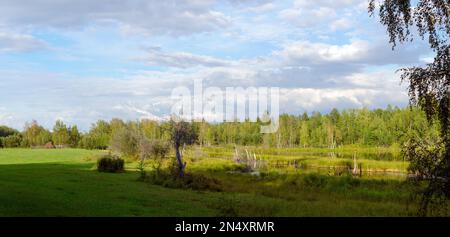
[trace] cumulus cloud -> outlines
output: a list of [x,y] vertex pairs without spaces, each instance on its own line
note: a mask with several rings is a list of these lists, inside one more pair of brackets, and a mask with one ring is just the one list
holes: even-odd
[[350,14],[348,12],[361,12],[361,6],[355,3],[362,4],[360,0],[319,0],[315,1],[301,0],[295,0],[292,5],[291,8],[285,9],[279,12],[279,17],[289,23],[302,27],[310,28],[319,26],[323,28],[327,27],[333,31],[350,28],[353,23],[349,18],[341,18],[344,13]]
[[[266,57],[234,64],[234,70],[219,68],[208,74],[208,78],[219,84],[222,78],[227,83],[239,84],[239,83],[255,86],[277,86],[291,88],[344,88],[378,86],[395,75],[393,74],[379,74],[377,79],[370,78],[370,82],[364,82],[362,76],[370,67],[397,67],[419,63],[423,60],[419,56],[427,51],[422,48],[404,48],[394,52],[386,45],[379,41],[375,44],[362,40],[355,40],[347,44],[336,44],[314,43],[307,41],[299,41],[290,43]],[[381,83],[373,84],[374,79],[383,82]]]
[[290,113],[300,113],[306,111],[329,112],[331,108],[381,108],[385,107],[389,104],[393,105],[404,106],[407,104],[408,98],[407,93],[396,88],[391,88],[390,90],[357,88],[351,89],[321,89],[299,88],[297,89],[286,89],[282,90],[284,103],[282,103],[281,109],[285,112],[290,111]]
[[366,64],[381,65],[394,64],[401,65],[415,63],[420,61],[420,55],[427,52],[424,47],[411,48],[399,47],[398,51],[392,51],[391,48],[380,40],[377,40],[370,42],[366,40],[360,40],[356,39],[347,44],[340,44],[314,43],[307,41],[301,41],[295,42],[285,45],[282,50],[274,53],[275,55],[280,57],[287,63],[291,64],[314,65],[337,62],[342,63],[349,63]]
[[14,124],[14,120],[15,120],[14,116],[10,113],[9,113],[7,109],[3,107],[0,107],[0,124],[8,126],[13,126],[17,124]]
[[46,44],[30,35],[25,34],[21,34],[9,32],[4,32],[0,31],[0,53],[9,52],[24,52],[45,48]]
[[353,24],[352,21],[347,18],[341,18],[334,20],[330,25],[330,29],[333,31],[345,29],[347,29],[351,28],[352,24]]
[[162,51],[160,47],[147,48],[147,55],[143,56],[137,58],[137,60],[143,61],[151,65],[158,66],[163,66],[181,68],[185,68],[198,66],[213,67],[226,66],[230,64],[230,61],[220,59],[213,57],[201,55],[197,55],[189,53],[183,52],[167,53]]
[[259,14],[271,11],[275,9],[276,9],[276,5],[272,2],[267,2],[256,6],[250,7],[247,9],[246,10],[253,13],[257,13]]
[[285,20],[293,23],[299,26],[304,27],[311,27],[320,24],[321,22],[333,19],[337,15],[334,9],[327,7],[318,7],[320,8],[306,10],[301,8],[285,9],[280,12],[280,17]]
[[356,3],[362,1],[360,0],[317,0],[313,1],[305,0],[295,0],[293,4],[295,8],[308,8],[320,6],[324,6],[334,8],[345,7],[354,5]]
[[0,1],[0,22],[11,26],[32,27],[77,28],[96,23],[117,23],[129,32],[139,32],[154,35],[161,34],[178,35],[189,35],[195,33],[212,31],[227,26],[229,22],[228,18],[220,12],[212,9],[213,1],[207,0],[186,1],[168,0],[170,1],[148,0],[132,0],[128,1],[116,0],[111,1],[107,0],[98,0],[94,1],[88,0],[62,0],[58,1],[44,0],[27,1],[25,5],[23,1],[10,0]]

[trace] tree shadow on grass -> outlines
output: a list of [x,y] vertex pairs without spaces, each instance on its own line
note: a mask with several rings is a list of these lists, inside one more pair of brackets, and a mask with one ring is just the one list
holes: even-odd
[[188,202],[184,197],[195,194],[187,194],[180,190],[169,190],[159,187],[151,187],[144,183],[137,181],[138,174],[133,171],[122,173],[101,173],[95,170],[95,164],[91,162],[81,163],[59,163],[44,163],[0,165],[0,216],[159,216],[188,215],[198,216],[212,215],[210,210],[202,207],[201,202]]

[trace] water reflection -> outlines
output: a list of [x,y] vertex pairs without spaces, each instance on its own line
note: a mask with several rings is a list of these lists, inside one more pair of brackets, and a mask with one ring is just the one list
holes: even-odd
[[[333,176],[337,176],[350,175],[362,177],[398,177],[403,178],[407,176],[407,173],[401,171],[382,169],[364,169],[361,164],[357,162],[355,156],[351,156],[347,154],[340,154],[336,153],[332,154],[322,154],[318,155],[320,153],[310,153],[309,156],[305,154],[303,158],[286,160],[274,159],[259,159],[255,156],[251,156],[248,158],[234,160],[240,164],[244,165],[243,172],[258,174],[262,171],[295,171],[305,173],[318,173]],[[342,159],[347,162],[342,162],[339,164],[322,165],[324,166],[308,164],[304,161],[308,158],[326,157],[328,155],[332,159]],[[377,160],[386,160],[383,158],[378,158]]]
[[398,153],[384,152],[376,153],[360,152],[356,153],[346,152],[304,152],[304,153],[293,155],[295,156],[306,157],[311,156],[320,157],[339,158],[348,159],[352,159],[355,154],[360,159],[378,160],[393,161],[401,161],[403,160],[402,156]]

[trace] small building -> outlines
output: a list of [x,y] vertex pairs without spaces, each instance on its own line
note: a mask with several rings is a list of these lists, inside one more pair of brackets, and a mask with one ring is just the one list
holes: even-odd
[[46,149],[55,149],[55,147],[53,143],[51,142],[49,142],[45,144],[44,147]]

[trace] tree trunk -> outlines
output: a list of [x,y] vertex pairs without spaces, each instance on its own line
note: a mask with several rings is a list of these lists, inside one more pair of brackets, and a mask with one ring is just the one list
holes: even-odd
[[176,154],[176,158],[178,163],[179,171],[179,176],[182,177],[184,176],[186,163],[183,163],[182,158],[182,156],[180,152],[180,147],[177,143],[177,145],[175,145]]

